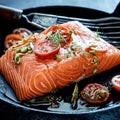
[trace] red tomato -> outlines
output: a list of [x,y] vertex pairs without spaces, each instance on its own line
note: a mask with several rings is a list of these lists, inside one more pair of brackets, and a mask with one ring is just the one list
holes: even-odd
[[47,40],[43,42],[36,42],[34,47],[34,51],[35,55],[39,57],[40,58],[44,59],[48,58],[52,58],[54,55],[58,53],[60,48],[60,43],[59,45],[55,45],[48,40]]
[[113,77],[112,80],[112,84],[115,90],[118,90],[116,91],[120,92],[120,75],[117,75]]
[[17,28],[13,30],[14,35],[15,34],[18,34],[24,38],[28,37],[31,33],[32,34],[33,33],[29,30],[25,28]]
[[93,83],[86,85],[81,92],[81,95],[82,99],[89,103],[94,104],[99,104],[103,103],[107,101],[109,97],[109,93],[108,89],[104,86],[100,84],[96,83]]
[[21,38],[23,37],[17,34],[10,34],[5,37],[4,48],[7,49],[9,48],[19,40],[23,39]]
[[64,41],[63,39],[60,43],[63,48],[66,44],[67,44],[72,40],[71,35],[73,31],[68,28],[61,25],[55,25],[51,27],[50,28],[43,32],[43,34],[49,34],[47,33],[52,32],[52,34],[55,34],[58,30],[60,35],[60,36],[64,37]]
[[12,33],[6,36],[5,39],[4,45],[5,49],[7,49],[13,45],[14,43],[15,45],[17,41],[23,39],[21,38],[26,38],[27,37],[31,34],[33,33],[29,30],[25,28],[17,28],[15,29],[14,29]]
[[61,26],[63,25],[55,25],[51,27],[50,27],[41,33],[41,36],[38,41],[40,42],[35,43],[34,51],[35,55],[36,55],[40,58],[50,58],[52,57],[59,52],[60,47],[67,47],[71,40],[72,40],[71,35],[73,31],[70,30],[66,27]]

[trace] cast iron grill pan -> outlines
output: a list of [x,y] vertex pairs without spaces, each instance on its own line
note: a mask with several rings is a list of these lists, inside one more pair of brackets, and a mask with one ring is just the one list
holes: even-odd
[[[65,87],[60,90],[60,95],[62,95],[64,99],[64,101],[60,102],[60,107],[58,108],[51,108],[45,105],[41,105],[33,104],[30,105],[25,102],[22,102],[18,101],[14,93],[8,83],[5,81],[4,76],[0,75],[0,98],[1,100],[16,106],[27,109],[35,111],[47,113],[66,114],[84,114],[93,113],[101,111],[106,111],[110,109],[119,107],[120,105],[120,99],[119,97],[120,93],[116,92],[112,87],[111,84],[111,80],[114,75],[120,74],[120,67],[119,65],[107,71],[81,81],[79,82],[80,90],[87,84],[90,83],[99,83],[103,85],[107,86],[110,91],[111,95],[110,94],[110,99],[107,103],[100,106],[95,106],[87,104],[80,100],[78,102],[78,106],[76,110],[71,109],[69,102],[69,99],[72,93],[74,86],[74,84]],[[97,11],[98,13],[102,15],[99,19],[98,17],[90,19],[89,16],[81,16],[81,18],[73,17],[69,17],[71,16],[66,17],[59,15],[54,15],[54,13],[50,14],[48,10],[52,8],[46,9],[46,13],[42,13],[45,8],[38,8],[36,9],[30,9],[25,11],[25,13],[31,13],[31,10],[35,12],[38,12],[38,10],[43,14],[38,14],[45,17],[52,17],[56,19],[55,24],[58,23],[62,23],[73,20],[78,20],[93,31],[96,31],[98,28],[99,34],[104,40],[105,40],[114,45],[118,48],[120,48],[119,37],[120,39],[120,18],[118,17],[112,16],[106,13],[101,13],[103,12]],[[1,56],[4,52],[3,43],[4,45],[4,39],[7,34],[11,33],[13,29],[20,27],[25,27],[29,29],[34,32],[41,32],[46,27],[44,24],[43,28],[39,29],[33,26],[30,26],[30,24],[23,20],[18,21],[14,20],[6,20],[1,18],[0,21],[1,28],[0,31],[2,33],[0,37],[1,42],[0,45],[0,54]],[[37,13],[33,16],[29,19],[35,21],[34,16],[39,16],[37,14]],[[92,10],[90,11],[96,13],[96,11]],[[68,11],[69,7],[68,8],[66,7]],[[55,8],[54,6],[52,9]]]

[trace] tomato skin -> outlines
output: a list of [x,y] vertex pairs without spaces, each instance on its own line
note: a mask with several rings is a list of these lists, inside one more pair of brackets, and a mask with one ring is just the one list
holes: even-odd
[[56,46],[52,45],[53,44],[49,42],[51,41],[45,41],[43,42],[36,42],[34,48],[34,52],[36,56],[42,59],[50,58],[54,57],[54,55],[58,53],[60,49],[60,44]]
[[104,86],[100,84],[96,83],[89,83],[91,84],[87,84],[83,89],[81,92],[81,98],[87,102],[91,104],[92,104],[96,105],[101,104],[107,101],[109,97],[110,94],[107,88]]
[[17,41],[22,39],[22,36],[21,36],[17,34],[9,34],[5,37],[4,48],[6,49],[10,48],[12,45],[12,43],[10,43],[10,40],[14,41],[12,42],[17,42]]
[[29,30],[25,28],[17,28],[15,29],[14,29],[12,33],[7,35],[6,34],[4,45],[5,50],[7,50],[9,48],[19,40],[23,40],[22,39],[27,37],[31,34],[33,33]]
[[60,35],[65,37],[66,38],[65,41],[64,41],[60,43],[63,48],[66,44],[67,42],[67,44],[71,42],[69,41],[73,40],[71,38],[71,34],[68,32],[70,31],[69,28],[59,25],[54,25],[50,27],[48,28],[50,29],[45,29],[47,30],[43,31],[43,34],[46,34],[50,32],[51,30],[54,34],[56,31],[56,30],[60,30]]
[[53,26],[52,26],[47,29],[40,34],[40,38],[37,41],[34,46],[34,51],[35,55],[42,59],[51,58],[52,58],[56,55],[55,54],[59,53],[60,47],[63,48],[68,47],[70,43],[71,39],[72,41],[70,30],[66,27],[64,27],[60,25],[55,25]]
[[120,75],[117,75],[113,77],[112,80],[112,85],[116,91],[117,90],[119,93],[120,91]]
[[15,29],[14,29],[12,33],[17,34],[18,34],[24,38],[30,35],[31,34],[33,33],[29,30],[25,28],[17,28]]

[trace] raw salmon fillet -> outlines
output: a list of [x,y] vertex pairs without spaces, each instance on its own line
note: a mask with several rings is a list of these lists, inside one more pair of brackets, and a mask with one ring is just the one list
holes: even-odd
[[66,23],[54,25],[48,28],[42,32],[38,34],[33,34],[32,37],[36,37],[36,41],[34,41],[33,45],[37,42],[44,38],[42,36],[46,35],[48,32],[54,28],[56,29],[62,30],[62,28],[71,31],[71,41],[65,43],[65,45],[61,46],[61,47],[58,54],[62,57],[61,58],[60,60],[52,58],[42,59],[35,55],[35,53],[33,52],[29,54],[25,53],[21,58],[20,64],[16,64],[14,61],[15,49],[10,49],[6,50],[5,54],[0,58],[0,70],[3,75],[14,91],[19,101],[25,100],[46,94],[57,88],[61,88],[67,85],[69,85],[75,82],[94,75],[110,69],[120,64],[120,50],[115,47],[99,37],[98,35],[77,21],[71,21]]

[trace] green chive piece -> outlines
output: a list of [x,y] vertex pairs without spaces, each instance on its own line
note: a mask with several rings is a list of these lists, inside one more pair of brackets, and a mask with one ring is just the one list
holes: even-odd
[[82,48],[80,46],[75,43],[72,43],[70,47],[71,50],[74,50],[78,48]]
[[20,64],[20,54],[18,53],[16,53],[14,57],[14,60],[16,64]]
[[56,54],[55,57],[55,59],[60,60],[61,60],[61,56],[58,54]]
[[28,49],[27,53],[32,53],[33,51],[34,50],[30,47],[28,47]]
[[74,102],[74,100],[77,100],[79,96],[79,92],[78,83],[76,83],[73,91],[72,96],[71,102]]
[[74,32],[71,30],[69,30],[68,33],[71,34]]
[[98,32],[98,28],[96,31],[96,37],[99,38],[100,36]]
[[97,68],[94,68],[93,70],[93,74],[96,74],[97,72]]
[[96,93],[101,97],[99,98],[104,98],[106,94],[106,91],[104,90],[100,90]]
[[98,63],[98,61],[99,61],[97,57],[96,57],[90,62],[93,64]]
[[97,51],[93,50],[91,50],[88,52],[92,55],[96,55],[95,51],[96,52]]
[[20,47],[16,49],[15,52],[15,53],[19,53],[20,51]]
[[31,47],[23,46],[21,47],[20,47],[15,50],[14,59],[14,60],[16,64],[20,64],[20,59],[23,54],[24,56],[24,53],[32,53],[33,51]]
[[21,53],[26,53],[28,51],[28,47],[24,46],[25,47],[21,47],[20,50]]
[[81,91],[81,95],[87,98],[89,98],[89,94],[86,92],[85,91]]

